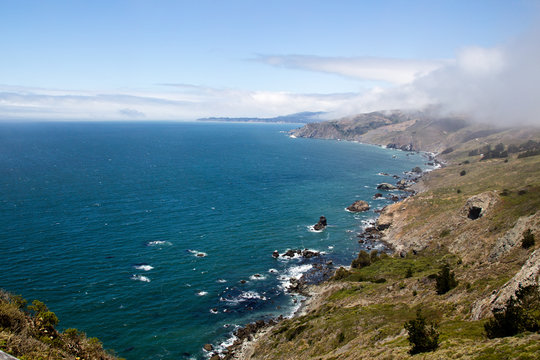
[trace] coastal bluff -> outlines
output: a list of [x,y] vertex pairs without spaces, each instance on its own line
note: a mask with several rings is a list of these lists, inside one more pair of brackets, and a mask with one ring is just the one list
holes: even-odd
[[[437,349],[421,354],[422,359],[462,358],[467,359],[486,358],[536,358],[540,350],[540,334],[534,331],[500,338],[488,338],[484,327],[495,311],[502,308],[524,287],[532,287],[540,300],[540,155],[522,156],[517,152],[500,158],[488,158],[476,151],[483,140],[494,145],[502,142],[505,149],[540,139],[540,130],[526,132],[522,129],[499,129],[483,130],[477,125],[462,125],[458,119],[439,121],[437,126],[450,125],[443,141],[436,145],[434,139],[407,138],[404,143],[413,144],[414,150],[426,150],[418,145],[432,143],[427,150],[437,152],[445,167],[424,174],[418,184],[412,185],[415,195],[385,207],[370,231],[375,231],[389,250],[383,254],[373,253],[358,266],[339,268],[332,280],[309,287],[310,296],[303,312],[292,318],[283,320],[259,333],[244,345],[243,351],[230,358],[247,359],[341,359],[411,359],[405,325],[420,309],[429,322],[435,322],[439,337]],[[357,132],[344,132],[346,122],[335,121],[324,124],[311,124],[293,132],[295,136],[332,138],[377,143],[401,143],[390,139],[392,126],[410,131],[410,127],[429,120],[420,116],[414,119],[402,114],[390,119],[388,113],[377,113],[361,117],[364,121],[374,115],[376,122]],[[443,292],[437,291],[436,280],[446,265],[456,279],[453,287]],[[535,239],[534,245],[524,245],[525,236]]]

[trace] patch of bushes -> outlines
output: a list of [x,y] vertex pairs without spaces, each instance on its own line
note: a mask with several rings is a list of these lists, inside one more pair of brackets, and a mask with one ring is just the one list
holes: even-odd
[[412,347],[408,352],[412,355],[424,352],[435,351],[438,347],[438,342],[439,334],[434,323],[427,324],[426,320],[423,316],[420,309],[418,309],[416,318],[405,323],[404,326],[408,333],[408,341]]
[[351,274],[352,273],[343,267],[339,267],[341,268],[337,269],[333,277],[332,276],[332,280],[336,280],[336,281],[344,279],[351,275]]
[[466,171],[464,170],[463,169],[460,173],[460,176],[462,176],[466,175]]
[[443,238],[449,235],[450,234],[450,230],[449,229],[445,229],[443,230],[442,230],[439,236],[441,238]]
[[525,331],[539,332],[540,328],[540,297],[537,285],[530,285],[519,289],[514,295],[508,299],[504,308],[499,308],[492,311],[494,317],[484,324],[484,328],[488,338],[494,338],[512,336]]
[[450,271],[450,266],[447,262],[441,269],[439,273],[435,276],[436,284],[436,288],[437,294],[441,295],[446,293],[457,286],[458,283],[455,277],[454,271]]
[[104,350],[98,339],[94,338],[87,338],[85,334],[75,329],[67,329],[62,333],[57,331],[55,327],[59,321],[57,316],[41,301],[35,300],[26,308],[26,301],[20,296],[10,294],[0,289],[0,328],[4,336],[2,349],[19,358],[27,360],[40,359],[71,359],[75,358],[90,359],[112,360],[117,358]]
[[357,258],[352,261],[351,266],[353,268],[362,268],[370,265],[371,263],[371,258],[369,254],[364,250],[361,250],[358,255]]
[[525,249],[527,249],[534,246],[535,244],[535,240],[534,235],[531,230],[532,229],[527,229],[527,230],[523,232],[522,247]]

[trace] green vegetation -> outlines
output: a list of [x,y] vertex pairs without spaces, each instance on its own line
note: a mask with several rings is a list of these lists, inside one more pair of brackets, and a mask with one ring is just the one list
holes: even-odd
[[436,286],[437,294],[441,295],[446,293],[452,289],[457,286],[458,282],[456,281],[454,272],[450,270],[450,266],[447,262],[442,268],[435,278],[436,280]]
[[418,309],[416,318],[405,323],[404,327],[408,333],[408,341],[412,346],[409,352],[412,355],[424,352],[434,351],[439,347],[439,334],[434,324],[435,323],[426,324],[426,319],[422,316],[421,309]]
[[105,351],[97,338],[87,338],[85,334],[75,329],[67,329],[62,333],[55,328],[59,321],[57,316],[41,301],[35,299],[25,310],[26,302],[20,295],[12,295],[0,289],[0,350],[24,360],[62,359],[89,359],[112,360],[117,358]]
[[493,310],[493,318],[486,322],[484,326],[488,338],[494,338],[512,336],[525,331],[539,332],[540,328],[540,298],[538,286],[527,286],[518,290],[515,295],[509,298],[504,308]]
[[351,267],[354,268],[360,268],[368,266],[371,264],[371,257],[366,251],[362,250],[359,253],[357,258],[351,263]]

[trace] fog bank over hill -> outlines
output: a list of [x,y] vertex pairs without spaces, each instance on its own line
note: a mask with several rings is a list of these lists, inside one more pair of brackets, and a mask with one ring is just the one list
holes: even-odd
[[384,89],[376,88],[357,97],[356,102],[352,102],[335,112],[336,117],[345,116],[355,113],[369,112],[384,109],[417,109],[437,105],[441,115],[458,114],[465,114],[471,119],[479,122],[506,126],[521,125],[540,125],[540,101],[540,72],[538,68],[540,61],[540,27],[536,27],[527,33],[501,46],[491,48],[469,47],[461,49],[454,60],[426,75],[417,78],[413,82],[397,87]]

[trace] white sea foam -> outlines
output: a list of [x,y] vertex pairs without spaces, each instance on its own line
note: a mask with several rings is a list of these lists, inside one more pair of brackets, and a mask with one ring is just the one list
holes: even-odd
[[262,295],[255,291],[245,291],[236,297],[232,298],[226,298],[220,297],[220,301],[235,304],[237,304],[248,300],[257,299],[265,301],[268,299],[263,295]]
[[172,245],[172,243],[168,241],[158,240],[154,241],[151,241],[146,244],[148,246],[153,246],[168,245]]
[[198,296],[204,296],[208,294],[208,292],[204,291],[200,291],[195,294]]
[[148,264],[141,264],[139,265],[135,265],[134,268],[138,270],[150,271],[150,270],[154,269],[154,267]]
[[267,271],[270,273],[274,273],[272,274],[278,273],[278,270],[273,268],[272,268]]
[[220,283],[225,283],[228,281],[224,279],[218,279],[217,282]]
[[267,277],[260,274],[254,274],[250,276],[250,279],[253,280],[265,280],[266,278]]
[[315,230],[314,225],[309,225],[311,226],[307,226],[308,231],[315,233],[319,233],[325,230],[324,229],[324,228],[320,230]]
[[132,280],[136,280],[144,282],[148,282],[152,281],[147,277],[142,275],[140,275],[135,274],[130,277]]
[[206,257],[207,255],[207,253],[196,250],[187,249],[189,250],[187,251],[191,253],[195,255],[193,256],[200,257]]
[[278,276],[278,280],[282,283],[280,284],[280,288],[286,292],[292,286],[291,279],[296,279],[296,280],[300,279],[302,275],[314,267],[310,264],[305,264],[303,265],[294,266],[290,268],[282,275]]
[[334,246],[328,246],[328,249],[332,250],[333,248],[334,250]]
[[210,309],[210,313],[215,314],[219,313],[218,312],[216,309]]

